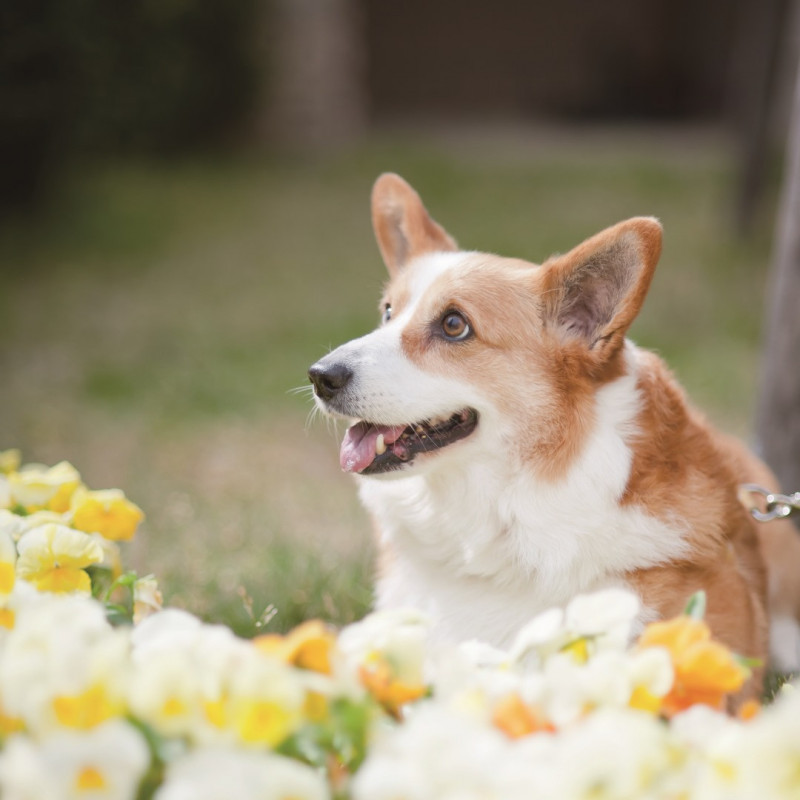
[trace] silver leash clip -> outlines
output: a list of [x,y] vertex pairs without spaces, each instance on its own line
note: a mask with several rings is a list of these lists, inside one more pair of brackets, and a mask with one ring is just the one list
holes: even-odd
[[[757,521],[767,522],[788,517],[794,513],[800,512],[800,492],[789,495],[774,493],[756,484],[742,484],[739,488],[739,499]],[[754,501],[753,495],[759,496],[763,500],[764,512]]]

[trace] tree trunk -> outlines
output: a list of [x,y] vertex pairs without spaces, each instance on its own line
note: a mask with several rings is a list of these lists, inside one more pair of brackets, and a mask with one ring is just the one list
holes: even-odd
[[746,0],[740,3],[731,93],[729,103],[733,106],[734,118],[739,150],[739,170],[735,203],[735,220],[737,232],[744,237],[751,234],[761,203],[771,140],[775,127],[775,106],[782,47],[791,7],[789,0]]
[[763,374],[757,420],[757,430],[764,458],[776,473],[784,491],[789,492],[800,491],[800,67],[799,63],[786,159],[786,168],[778,222],[767,311]]
[[366,52],[360,8],[356,0],[272,0],[270,21],[273,28],[272,34],[270,87],[271,103],[266,126],[269,134],[283,144],[301,150],[323,150],[357,140],[364,132],[367,123]]

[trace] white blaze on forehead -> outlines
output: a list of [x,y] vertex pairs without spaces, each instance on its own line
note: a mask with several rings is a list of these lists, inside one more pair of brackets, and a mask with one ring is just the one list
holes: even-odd
[[447,416],[468,406],[475,407],[480,404],[480,397],[475,388],[468,383],[423,370],[406,356],[402,346],[402,332],[413,317],[420,300],[438,278],[461,267],[470,253],[430,253],[409,264],[411,297],[406,307],[386,324],[371,333],[343,345],[333,353],[352,370],[354,375],[348,401],[349,415],[385,425],[408,424],[443,415]]
[[408,265],[407,269],[412,270],[409,283],[411,295],[407,306],[404,310],[402,316],[412,316],[420,300],[434,283],[442,276],[448,273],[456,271],[464,266],[473,253],[463,252],[443,252],[423,255]]

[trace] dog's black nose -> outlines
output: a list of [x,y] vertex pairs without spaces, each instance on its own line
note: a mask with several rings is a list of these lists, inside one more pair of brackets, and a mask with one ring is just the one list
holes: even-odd
[[326,365],[321,361],[311,366],[308,372],[309,377],[314,386],[316,395],[326,401],[331,400],[339,391],[345,387],[352,377],[353,373],[348,367],[340,362]]

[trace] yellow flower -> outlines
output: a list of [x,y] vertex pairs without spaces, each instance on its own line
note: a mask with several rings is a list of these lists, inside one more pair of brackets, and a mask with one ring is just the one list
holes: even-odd
[[15,580],[16,548],[12,539],[8,532],[0,529],[0,600],[4,599],[10,594],[14,587]]
[[75,780],[75,788],[80,792],[86,791],[91,792],[104,790],[108,788],[107,782],[101,771],[92,766],[84,766],[78,773]]
[[665,647],[672,658],[675,676],[672,689],[663,699],[662,712],[669,717],[699,702],[717,709],[723,709],[726,695],[739,690],[749,675],[748,670],[737,662],[729,650],[719,643],[711,640],[711,633],[706,623],[688,616],[681,616],[671,620],[653,623],[647,626],[640,637],[639,645],[643,647]]
[[331,674],[330,654],[336,640],[334,632],[320,620],[309,620],[296,627],[288,635],[271,634],[260,636],[253,640],[256,647],[266,654],[273,655],[294,666],[328,675]]
[[658,714],[661,710],[662,702],[662,698],[652,693],[645,686],[636,686],[631,694],[629,702],[629,706],[634,709],[647,712],[653,714]]
[[232,711],[233,725],[241,741],[247,744],[264,744],[273,748],[297,728],[299,717],[295,710],[275,700],[254,698],[242,699],[234,704]]
[[24,730],[24,724],[22,720],[16,717],[10,716],[5,714],[1,705],[0,707],[0,737],[19,732]]
[[226,729],[233,731],[240,742],[250,745],[264,745],[274,747],[288,737],[302,723],[302,712],[319,710],[315,707],[309,709],[308,698],[312,693],[308,693],[306,705],[301,707],[292,698],[288,703],[282,698],[273,698],[239,693],[236,686],[232,691],[225,690],[218,698],[202,701],[202,708],[206,721],[219,731]]
[[113,717],[122,714],[124,710],[124,705],[110,697],[103,684],[97,684],[76,695],[55,697],[53,701],[53,709],[60,724],[67,727],[83,730],[88,730]]
[[18,544],[17,574],[30,582],[41,591],[62,592],[79,591],[87,593],[91,592],[91,582],[85,568],[102,560],[103,555],[101,547],[89,535],[55,523],[51,523],[30,530],[21,537]]
[[45,509],[61,513],[68,511],[72,495],[81,483],[79,473],[69,462],[63,461],[50,468],[39,464],[28,464],[19,471],[10,474],[8,478],[13,502],[23,507],[28,512]]
[[9,449],[4,451],[0,451],[0,473],[6,474],[10,474],[18,470],[21,462],[21,452],[17,449]]
[[589,643],[586,637],[580,637],[573,640],[562,647],[560,651],[570,654],[577,664],[585,664],[589,659]]
[[113,541],[128,540],[133,537],[139,524],[144,517],[142,510],[126,498],[123,492],[117,489],[92,491],[84,490],[75,493],[72,499],[73,525],[76,529],[89,533],[99,533],[104,537]]

